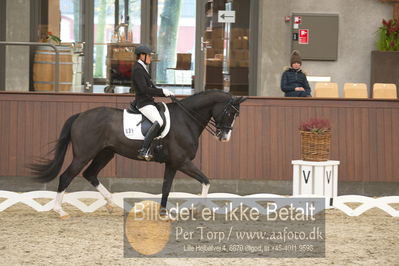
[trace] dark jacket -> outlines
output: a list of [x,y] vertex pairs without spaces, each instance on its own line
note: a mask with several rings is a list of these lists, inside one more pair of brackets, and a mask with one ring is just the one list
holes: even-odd
[[[285,94],[286,97],[303,97],[310,96],[311,94],[311,89],[308,83],[306,76],[302,71],[303,70],[296,70],[292,68],[290,68],[284,72],[282,76],[281,83],[281,90],[286,93]],[[305,90],[305,92],[301,91],[295,91],[296,86],[297,87],[303,87]]]
[[154,105],[154,97],[164,97],[163,91],[155,86],[151,80],[151,76],[149,74],[140,63],[136,62],[133,67],[132,72],[132,85],[135,91],[136,101],[136,107],[141,108],[146,105],[150,104]]

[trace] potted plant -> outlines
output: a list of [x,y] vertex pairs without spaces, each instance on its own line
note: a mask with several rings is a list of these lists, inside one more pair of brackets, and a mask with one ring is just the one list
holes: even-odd
[[309,120],[300,124],[299,128],[301,136],[301,154],[302,160],[309,161],[326,161],[329,159],[331,140],[331,126],[329,120],[324,119],[313,118]]
[[61,39],[57,36],[52,34],[52,32],[48,32],[46,38],[46,40],[45,41],[49,43],[55,44],[56,45],[60,45],[61,43]]
[[372,89],[373,83],[395,83],[399,88],[399,70],[398,66],[399,58],[399,21],[396,19],[391,19],[387,21],[383,19],[382,24],[377,31],[379,35],[378,34],[377,49],[379,50],[372,51],[371,58],[371,83],[370,85]]
[[379,39],[377,43],[378,50],[383,51],[399,51],[399,23],[397,19],[391,19],[387,21],[384,18],[382,22],[383,25],[379,27],[378,31],[379,33]]

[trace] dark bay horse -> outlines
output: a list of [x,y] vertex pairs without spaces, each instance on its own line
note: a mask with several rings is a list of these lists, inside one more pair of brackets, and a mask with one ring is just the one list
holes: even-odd
[[[68,217],[67,213],[63,211],[61,206],[63,194],[75,176],[90,162],[91,162],[82,175],[106,198],[109,207],[112,203],[112,195],[97,179],[99,172],[109,163],[116,153],[132,159],[137,160],[138,151],[142,141],[132,140],[125,137],[123,130],[123,110],[109,107],[99,107],[71,116],[65,123],[62,129],[57,143],[54,149],[55,153],[53,160],[46,160],[31,166],[35,177],[42,182],[48,182],[57,177],[62,167],[68,144],[72,143],[73,155],[73,160],[60,177],[54,209],[61,217]],[[199,143],[199,138],[204,129],[213,123],[213,133],[221,141],[225,142],[229,141],[234,122],[239,113],[240,104],[247,98],[239,97],[234,97],[230,94],[217,90],[209,90],[188,97],[180,101],[175,100],[167,104],[170,113],[171,125],[169,133],[162,141],[165,167],[162,191],[161,209],[165,214],[167,201],[171,187],[176,171],[180,171],[197,180],[202,184],[202,196],[206,197],[210,184],[208,178],[191,162],[195,157]]]

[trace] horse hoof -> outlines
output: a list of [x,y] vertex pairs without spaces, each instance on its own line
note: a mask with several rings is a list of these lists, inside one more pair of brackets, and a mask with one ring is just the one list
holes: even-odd
[[159,212],[159,214],[162,218],[163,217],[167,216],[167,209],[165,208],[161,208]]
[[71,216],[69,214],[65,214],[65,215],[58,217],[62,220],[66,220],[70,218]]
[[110,212],[110,215],[113,211],[114,207],[112,204],[108,204],[105,206],[109,214]]
[[70,215],[66,212],[61,209],[62,210],[57,209],[53,209],[53,211],[57,213],[59,218],[63,220],[71,218],[70,217]]

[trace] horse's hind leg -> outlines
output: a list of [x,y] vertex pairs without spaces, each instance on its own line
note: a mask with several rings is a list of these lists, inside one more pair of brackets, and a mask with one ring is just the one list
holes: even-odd
[[103,150],[95,157],[89,166],[83,173],[84,178],[88,180],[102,195],[107,201],[108,204],[106,205],[107,209],[111,212],[112,210],[112,206],[113,202],[112,199],[112,195],[99,181],[97,177],[100,171],[111,161],[114,156],[114,152],[109,150]]
[[59,214],[61,219],[62,218],[67,218],[70,216],[64,211],[63,210],[61,204],[62,204],[63,196],[67,187],[68,187],[71,182],[75,176],[79,174],[79,173],[82,169],[87,163],[89,161],[84,161],[75,157],[72,162],[62,175],[60,177],[59,185],[57,190],[57,194],[54,207],[53,210]]

